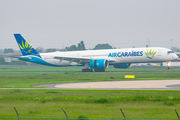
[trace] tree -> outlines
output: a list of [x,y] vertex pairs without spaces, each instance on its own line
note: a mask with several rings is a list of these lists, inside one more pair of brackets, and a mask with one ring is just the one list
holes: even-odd
[[0,64],[5,64],[6,62],[4,58],[5,57],[0,57]]
[[78,42],[78,50],[86,50],[85,47],[84,42],[82,40],[79,44]]
[[69,51],[77,51],[79,49],[75,46],[77,45],[71,45],[70,47],[66,47],[66,50]]
[[0,54],[3,54],[3,49],[0,49]]
[[176,47],[173,47],[170,49],[174,52],[180,52],[180,49]]
[[4,53],[14,53],[14,50],[11,48],[5,48],[4,51]]
[[54,48],[49,48],[48,49],[47,48],[45,52],[47,53],[48,52],[55,52],[57,50]]
[[107,43],[105,44],[99,44],[94,47],[96,48],[92,48],[95,50],[102,49],[113,49],[113,47]]
[[82,40],[79,44],[78,42],[78,46],[74,45],[69,46],[71,47],[66,47],[65,50],[68,51],[73,51],[82,50],[86,50],[85,46],[83,41]]
[[44,48],[39,46],[39,48],[38,46],[35,50],[39,53],[42,53],[44,50]]

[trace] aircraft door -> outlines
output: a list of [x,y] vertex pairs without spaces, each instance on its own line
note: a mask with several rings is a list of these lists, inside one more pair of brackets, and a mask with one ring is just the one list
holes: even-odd
[[159,49],[158,52],[158,56],[161,56],[161,49]]

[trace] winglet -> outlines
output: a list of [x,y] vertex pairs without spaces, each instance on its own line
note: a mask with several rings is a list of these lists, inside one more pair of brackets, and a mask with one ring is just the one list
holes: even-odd
[[41,57],[37,51],[29,44],[28,43],[21,35],[22,34],[14,34],[14,36],[21,51],[23,55],[24,56],[28,55],[32,55],[37,56],[41,58]]

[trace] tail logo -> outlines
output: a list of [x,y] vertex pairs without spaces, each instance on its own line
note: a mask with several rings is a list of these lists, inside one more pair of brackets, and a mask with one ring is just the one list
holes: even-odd
[[23,39],[21,44],[18,43],[18,44],[22,51],[28,54],[34,55],[36,54],[32,53],[32,51],[33,47],[31,46],[25,41],[25,43],[23,43]]
[[156,51],[150,49],[149,52],[147,49],[147,52],[145,52],[146,57],[150,59],[154,58],[156,53]]

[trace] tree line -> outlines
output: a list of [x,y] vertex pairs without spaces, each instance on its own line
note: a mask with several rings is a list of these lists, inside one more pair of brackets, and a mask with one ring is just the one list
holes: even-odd
[[[59,51],[75,51],[86,50],[85,45],[83,41],[80,41],[76,47],[76,45],[72,45],[68,47],[63,48],[65,49],[61,49],[51,48],[45,49],[42,47],[37,47],[35,50],[40,53],[46,52],[44,53]],[[15,64],[18,65],[26,65],[27,63],[23,61],[7,62],[5,61],[4,57],[0,57],[0,65],[8,65],[6,64],[11,65]],[[93,50],[104,49],[113,49],[113,47],[107,43],[105,44],[97,44],[93,49]],[[15,53],[21,53],[20,50],[14,50],[11,48],[5,48],[4,50],[0,49],[0,54]]]
[[[46,52],[44,53],[59,51],[74,51],[87,50],[83,41],[79,41],[81,42],[76,45],[72,45],[68,47],[66,47],[63,49],[52,48],[44,49],[43,47],[39,47],[35,48],[37,52],[41,53]],[[92,50],[108,49],[117,49],[115,48],[114,48],[110,45],[107,43],[105,44],[97,44]],[[13,53],[21,53],[20,50],[14,50],[11,48],[5,48],[4,50],[0,49],[0,54]],[[180,49],[176,47],[172,47],[171,50],[174,52],[180,52]],[[146,47],[148,47],[147,44]]]
[[[79,41],[81,42],[77,44],[79,45],[72,45],[68,47],[66,47],[63,49],[52,48],[44,49],[43,47],[39,47],[35,48],[36,51],[40,53],[45,52],[45,53],[59,51],[75,51],[86,50],[86,49],[85,45],[83,41]],[[113,49],[113,47],[107,43],[105,44],[97,44],[93,49],[93,50],[104,49]],[[3,51],[1,48],[0,53],[0,54],[13,53],[17,52],[15,53],[20,53],[20,50],[16,51],[11,48],[5,48]]]

